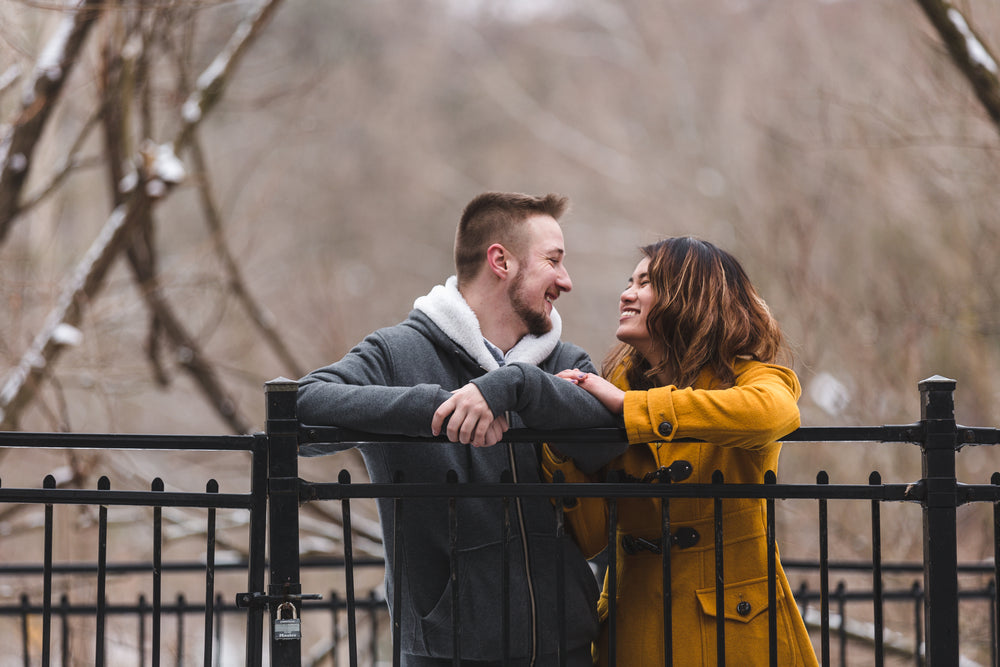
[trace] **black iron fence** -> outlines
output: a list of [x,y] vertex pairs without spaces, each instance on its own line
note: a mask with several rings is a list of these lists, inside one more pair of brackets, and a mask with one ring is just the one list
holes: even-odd
[[[779,484],[773,479],[762,485],[710,484],[509,484],[374,484],[353,482],[345,472],[336,483],[308,481],[299,478],[298,445],[321,442],[345,443],[401,440],[300,424],[295,413],[296,383],[279,379],[267,384],[267,433],[243,437],[138,436],[0,433],[0,447],[124,449],[170,451],[236,451],[248,453],[246,493],[222,493],[209,481],[204,493],[167,493],[157,479],[148,491],[116,491],[103,479],[96,490],[60,488],[48,477],[39,488],[0,487],[0,508],[28,503],[44,508],[40,562],[0,567],[0,575],[17,575],[19,585],[40,576],[40,590],[25,598],[15,591],[7,604],[0,603],[0,622],[8,617],[20,624],[23,664],[126,664],[108,657],[108,625],[120,617],[132,619],[137,664],[183,663],[176,646],[200,637],[203,665],[233,664],[234,656],[221,651],[222,626],[245,626],[242,659],[247,665],[313,665],[318,644],[331,663],[359,664],[365,651],[371,664],[399,664],[399,648],[390,631],[400,619],[384,617],[384,602],[368,590],[356,593],[357,568],[372,565],[354,558],[351,532],[352,501],[371,498],[482,497],[557,497],[758,498],[767,505],[769,546],[773,554],[775,507],[786,501],[814,503],[816,520],[815,561],[783,549],[783,563],[796,590],[796,600],[811,627],[820,664],[855,664],[849,645],[868,642],[871,648],[855,650],[857,664],[881,664],[896,654],[915,664],[958,665],[972,653],[979,664],[997,664],[998,583],[1000,556],[1000,473],[987,484],[963,484],[956,477],[956,455],[965,446],[1000,444],[999,429],[959,426],[954,419],[954,381],[936,377],[920,383],[921,413],[919,422],[899,426],[802,428],[782,440],[786,442],[910,442],[922,464],[921,479],[906,483],[884,483],[876,472],[866,484],[831,484],[821,472],[814,484]],[[185,598],[163,599],[163,578],[173,567],[162,559],[160,512],[173,506],[204,509],[205,561],[185,565],[203,578],[204,601],[190,604]],[[343,576],[343,592],[303,590],[302,571],[313,563],[300,560],[298,514],[301,503],[339,501],[343,519],[343,559],[325,565]],[[153,561],[147,564],[123,566],[109,559],[108,508],[118,506],[152,508]],[[55,562],[52,545],[61,539],[52,518],[53,505],[96,506],[99,537],[93,562],[84,565]],[[920,506],[923,563],[884,563],[882,555],[882,508],[899,502]],[[867,540],[871,559],[849,563],[829,558],[829,507],[844,500],[868,503]],[[958,564],[958,508],[976,503],[992,509],[994,558],[991,563]],[[216,511],[246,512],[247,562],[216,564]],[[547,432],[510,431],[510,441],[578,442],[621,439],[618,431]],[[128,569],[151,581],[150,597],[126,602],[108,599],[107,583]],[[85,572],[93,578],[91,599],[83,604],[53,593],[53,580]],[[90,648],[84,656],[69,654],[70,618],[85,618]],[[246,590],[220,598],[214,581],[221,569],[245,574]],[[909,607],[901,638],[886,622],[886,608]],[[453,631],[461,632],[462,618],[452,618]],[[974,619],[979,636],[969,637],[968,627]],[[327,628],[315,619],[327,613]],[[912,580],[900,585],[900,573]],[[16,588],[0,581],[0,590]],[[849,615],[848,608],[865,610]]]
[[[39,489],[10,487],[8,477],[0,490],[0,507],[42,506],[40,562],[14,565],[8,552],[3,574],[20,575],[17,581],[38,590],[35,601],[22,596],[18,609],[4,608],[4,614],[16,614],[21,620],[22,665],[120,664],[120,631],[108,632],[112,620],[127,615],[136,620],[137,663],[159,665],[163,647],[169,645],[171,655],[185,655],[184,644],[194,622],[185,623],[196,609],[202,618],[204,665],[211,665],[219,650],[216,641],[221,615],[216,607],[216,516],[219,511],[239,511],[246,515],[246,542],[251,559],[242,570],[249,590],[261,590],[264,584],[268,459],[268,436],[181,436],[37,433],[0,432],[0,447],[11,448],[93,450],[137,450],[147,452],[224,452],[249,454],[245,475],[250,487],[246,493],[221,493],[215,480],[207,481],[204,492],[167,492],[159,477],[144,491],[112,489],[108,477],[101,477],[95,489],[58,488],[54,475],[46,475]],[[163,599],[164,574],[172,568],[163,562],[163,536],[162,513],[164,508],[203,508],[205,561],[199,565],[205,601],[193,606],[182,597],[170,602]],[[108,599],[108,588],[118,578],[136,568],[109,561],[109,549],[115,548],[115,538],[110,537],[109,508],[151,508],[150,545],[152,559],[145,571],[150,595],[126,605]],[[89,564],[58,562],[56,555],[59,546],[75,539],[73,534],[56,534],[54,507],[60,505],[96,507],[96,546]],[[260,656],[264,649],[261,630],[262,609],[241,610],[240,624],[247,626],[245,654]],[[53,586],[89,572],[82,603],[62,594],[56,601]],[[72,656],[70,619],[88,619],[76,633],[89,648]],[[173,620],[174,632],[164,637],[164,622]],[[41,581],[26,578],[36,567]]]

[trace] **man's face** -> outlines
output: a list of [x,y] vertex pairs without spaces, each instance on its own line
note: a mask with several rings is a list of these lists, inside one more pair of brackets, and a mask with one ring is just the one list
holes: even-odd
[[508,288],[508,297],[514,311],[524,324],[528,333],[538,336],[546,333],[552,329],[551,313],[552,304],[559,295],[572,289],[572,283],[563,261],[565,255],[563,235],[560,226],[553,217],[545,215],[536,215],[526,220],[525,227],[529,237],[524,256],[517,258],[517,267]]

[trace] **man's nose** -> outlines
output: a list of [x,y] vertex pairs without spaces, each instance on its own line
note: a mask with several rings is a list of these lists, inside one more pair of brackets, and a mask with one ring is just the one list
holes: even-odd
[[572,290],[572,282],[568,272],[564,267],[557,279],[556,285],[563,291],[568,292]]

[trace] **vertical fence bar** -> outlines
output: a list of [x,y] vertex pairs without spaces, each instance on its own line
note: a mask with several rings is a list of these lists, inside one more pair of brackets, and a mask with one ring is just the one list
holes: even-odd
[[145,595],[140,594],[138,598],[138,637],[137,642],[138,666],[143,667],[145,663],[146,631],[146,612],[148,605]]
[[661,582],[662,596],[664,663],[665,667],[673,667],[672,616],[672,587],[671,570],[672,530],[670,516],[670,498],[665,496],[661,498],[661,546],[662,554],[661,563],[662,571]]
[[[875,634],[875,663],[876,667],[884,665],[884,612],[881,537],[880,502],[877,498],[871,501],[871,520],[873,573],[872,577],[873,599],[873,619]],[[877,472],[872,472],[869,477],[869,484],[873,486],[881,485],[881,475]]]
[[184,609],[187,605],[187,600],[182,593],[177,593],[177,623],[175,643],[177,654],[177,667],[181,667],[184,663],[184,638],[186,634],[184,631]]
[[[999,664],[998,659],[997,643],[1000,639],[1000,591],[1000,554],[1000,501],[994,501],[993,506],[993,524],[994,532],[993,536],[994,548],[993,598],[991,621],[991,664],[995,667]],[[991,477],[991,483],[995,486],[1000,485],[1000,472],[994,472]]]
[[[213,647],[214,603],[216,525],[216,508],[209,508],[207,513],[206,542],[205,611],[204,626],[204,642],[203,665],[209,667],[212,663]],[[219,494],[219,483],[213,479],[206,484],[206,490],[208,494]]]
[[838,582],[835,595],[837,601],[838,613],[840,620],[838,628],[839,656],[839,662],[841,667],[847,667],[847,644],[848,640],[847,629],[846,596],[846,583],[842,580]]
[[[567,623],[565,605],[565,569],[563,543],[566,539],[565,532],[565,500],[560,496],[556,503],[556,540],[557,544],[556,561],[556,611],[558,623],[558,667],[567,667]],[[561,475],[561,471],[557,471]]]
[[[766,524],[768,601],[768,631],[769,663],[770,667],[777,667],[777,605],[776,576],[777,566],[776,543],[775,510],[775,498],[767,497],[766,502]],[[764,481],[765,485],[776,485],[777,481],[775,472],[771,469],[765,472]]]
[[[298,421],[296,407],[298,382],[280,378],[265,383],[267,414],[267,433],[269,444],[268,472],[270,573],[268,592],[270,596],[301,595],[299,545]],[[273,624],[281,602],[272,602],[269,611],[271,634],[271,667],[301,667],[301,639],[285,639],[278,641],[273,638]],[[301,602],[294,599],[297,614],[301,616]]]
[[[609,639],[608,658],[610,667],[617,667],[617,572],[618,542],[617,538],[618,508],[617,497],[610,497],[608,501],[608,565],[606,577],[609,596],[609,608],[608,625]],[[617,476],[611,475],[609,481],[618,482]]]
[[[96,644],[95,651],[95,667],[103,667],[105,663],[105,657],[106,643],[105,639],[106,625],[106,594],[107,572],[107,520],[108,506],[100,505],[99,511],[98,560],[97,603],[97,610],[95,640]],[[110,479],[103,475],[98,482],[98,490],[105,491],[110,490]]]
[[[451,599],[452,649],[453,653],[452,660],[454,667],[461,667],[461,622],[459,608],[460,601],[459,592],[459,578],[457,552],[458,526],[457,498],[451,495],[448,499],[449,552]],[[446,483],[452,485],[457,485],[459,479],[455,470],[447,470]]]
[[378,618],[379,602],[374,589],[369,592],[367,603],[369,615],[370,635],[369,640],[370,660],[372,665],[377,665],[381,662],[378,660],[379,628]]
[[[263,592],[265,584],[267,562],[265,557],[267,545],[267,488],[269,437],[265,434],[258,434],[254,438],[251,454],[251,494],[249,528],[248,588],[248,592]],[[250,605],[247,612],[245,663],[247,667],[261,667],[263,660],[263,609],[257,605]]]
[[[402,565],[403,554],[401,546],[403,518],[403,505],[402,498],[396,497],[393,501],[394,508],[393,515],[393,599],[391,607],[392,646],[393,652],[392,661],[393,667],[401,667],[401,647],[402,641],[401,622],[402,588],[403,584]],[[398,484],[404,482],[404,473],[397,470],[394,474],[394,482]]]
[[177,660],[176,663],[177,667],[182,667],[185,653],[185,639],[186,638],[184,617],[186,604],[186,598],[182,593],[178,593],[176,600],[176,624],[175,647]]
[[[819,554],[820,576],[820,612],[821,634],[821,665],[830,666],[830,639],[829,635],[830,627],[829,598],[829,562],[828,507],[826,498],[820,497],[819,502]],[[827,471],[820,471],[816,477],[817,485],[829,485],[829,479]]]
[[[714,542],[715,564],[716,620],[717,664],[721,667],[726,663],[724,615],[725,610],[724,597],[724,561],[723,554],[724,550],[722,516],[723,511],[722,498],[716,494],[714,500]],[[712,475],[712,485],[718,485],[724,483],[723,473],[719,470],[715,470]]]
[[61,661],[62,665],[70,665],[70,637],[71,633],[69,621],[69,612],[70,602],[67,594],[63,593],[60,597],[61,644]]
[[[42,635],[42,667],[49,667],[50,663],[51,624],[52,604],[51,598],[52,594],[53,537],[53,507],[52,503],[46,503],[44,510],[43,598]],[[56,481],[54,476],[48,474],[43,480],[43,489],[56,489]]]
[[914,604],[914,646],[913,653],[916,667],[921,667],[923,663],[921,652],[923,641],[923,636],[921,628],[921,619],[923,611],[922,606],[922,591],[918,582],[914,582],[911,588]]
[[934,376],[919,383],[921,399],[921,424],[923,428],[922,457],[922,475],[926,488],[926,498],[923,505],[924,571],[924,588],[927,602],[925,608],[925,626],[928,630],[926,646],[927,664],[931,667],[943,667],[959,664],[959,652],[957,550],[957,490],[956,467],[957,433],[954,411],[954,393],[956,381],[938,376]]
[[[353,536],[350,502],[350,498],[346,497],[341,500],[342,509],[343,546],[345,563],[345,593],[347,614],[349,663],[351,667],[358,667],[356,607],[354,583]],[[343,485],[349,485],[351,481],[350,473],[346,470],[342,470],[338,477],[338,482]]]
[[[501,621],[502,659],[502,667],[507,667],[510,663],[510,564],[509,551],[512,535],[512,527],[510,513],[510,497],[504,496],[501,502],[503,517],[502,523],[501,578],[502,617]],[[501,483],[512,484],[514,480],[511,470],[504,470],[501,474]]]
[[22,610],[20,616],[21,624],[21,638],[22,660],[23,667],[30,667],[31,663],[30,654],[30,645],[29,638],[30,634],[29,621],[30,599],[26,593],[22,593],[20,597],[21,608]]
[[[156,506],[153,510],[153,586],[152,595],[153,599],[152,622],[152,667],[159,667],[161,655],[162,603],[162,507]],[[155,492],[164,492],[164,486],[162,479],[154,478],[151,489]]]

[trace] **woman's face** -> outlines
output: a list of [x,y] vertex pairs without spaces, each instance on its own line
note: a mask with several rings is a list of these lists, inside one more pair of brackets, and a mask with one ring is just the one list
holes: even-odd
[[647,315],[657,300],[648,275],[649,259],[644,257],[638,264],[629,280],[626,288],[620,297],[619,312],[619,324],[616,335],[619,340],[634,347],[648,360],[652,362],[653,345],[651,336],[647,326]]

